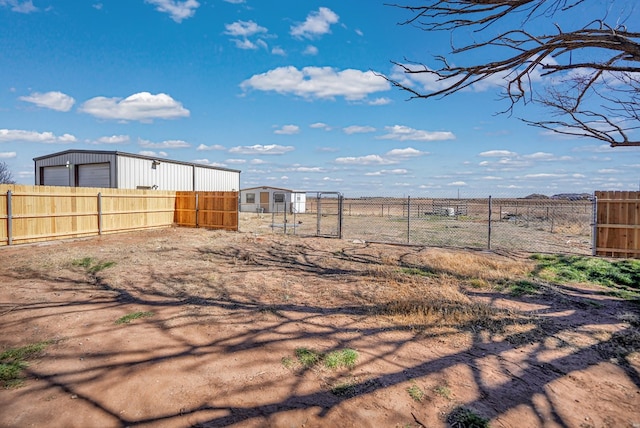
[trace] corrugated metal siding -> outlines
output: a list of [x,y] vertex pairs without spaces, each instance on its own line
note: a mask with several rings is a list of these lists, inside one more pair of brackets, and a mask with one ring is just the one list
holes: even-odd
[[192,167],[188,165],[177,164],[172,162],[159,159],[160,163],[153,167],[154,162],[152,160],[136,158],[124,156],[118,156],[118,187],[125,189],[135,189],[140,186],[163,190],[189,191],[193,189]]
[[35,161],[35,185],[41,184],[41,179],[40,175],[42,167],[55,166],[64,166],[68,161],[72,170],[70,174],[74,176],[73,168],[77,165],[82,164],[110,163],[111,172],[110,170],[111,182],[110,187],[117,187],[114,179],[116,176],[115,170],[116,166],[116,158],[115,154],[95,153],[69,153],[61,155],[49,157]]
[[221,170],[195,166],[195,190],[202,191],[239,191],[240,187],[240,172]]

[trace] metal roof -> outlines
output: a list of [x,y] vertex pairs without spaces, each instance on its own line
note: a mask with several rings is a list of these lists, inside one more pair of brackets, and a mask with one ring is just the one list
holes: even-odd
[[163,158],[141,155],[118,151],[83,150],[68,150],[33,158],[33,161],[37,161],[48,158],[63,155],[76,153],[93,154],[109,154],[119,156],[138,158],[143,159],[160,161],[192,166],[196,166],[204,168],[240,173],[240,170],[226,168],[201,164],[197,163],[181,161]]

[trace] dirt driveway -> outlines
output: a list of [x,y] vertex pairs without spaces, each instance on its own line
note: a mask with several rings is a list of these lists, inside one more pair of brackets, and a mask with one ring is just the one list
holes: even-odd
[[[462,424],[464,419],[489,420],[492,427],[640,427],[640,324],[638,306],[606,295],[600,287],[543,285],[534,294],[517,296],[500,286],[526,277],[531,268],[529,259],[514,255],[370,244],[352,241],[252,233],[231,233],[173,228],[90,239],[0,249],[0,351],[46,341],[46,347],[28,364],[22,386],[0,390],[0,426],[113,427],[127,426],[196,427],[238,426],[247,427],[433,427]],[[348,349],[357,352],[355,364],[329,366],[329,357]],[[316,356],[315,362],[303,359],[304,355]]]

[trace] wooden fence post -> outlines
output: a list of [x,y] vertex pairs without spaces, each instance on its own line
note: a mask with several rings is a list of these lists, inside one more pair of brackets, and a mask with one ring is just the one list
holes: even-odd
[[13,238],[12,233],[12,194],[11,190],[7,190],[7,229],[8,245],[12,245]]
[[102,236],[102,229],[103,225],[102,220],[103,222],[102,215],[102,196],[100,191],[97,196],[97,201],[98,221],[98,234]]

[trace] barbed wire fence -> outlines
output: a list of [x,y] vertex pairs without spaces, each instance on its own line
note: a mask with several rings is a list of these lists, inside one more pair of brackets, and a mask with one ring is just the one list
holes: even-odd
[[322,199],[308,196],[304,213],[292,213],[289,207],[283,206],[281,211],[262,215],[271,217],[271,228],[273,233],[325,236],[335,236],[339,232],[344,239],[386,243],[513,251],[561,253],[592,255],[595,201],[590,199],[573,200],[550,199],[493,198],[488,196],[483,198],[336,198]]

